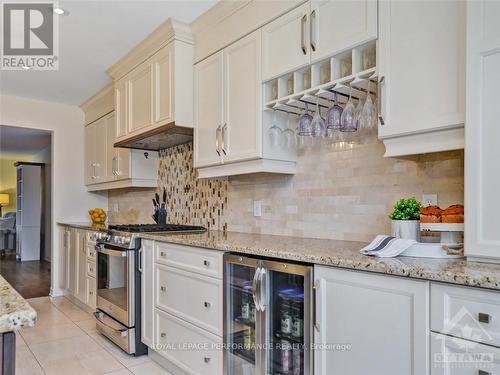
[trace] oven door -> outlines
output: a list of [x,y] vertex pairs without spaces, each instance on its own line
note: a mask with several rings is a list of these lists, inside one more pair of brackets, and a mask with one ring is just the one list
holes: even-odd
[[134,273],[135,269],[134,260],[134,252],[102,244],[96,245],[97,255],[97,309],[104,312],[124,325],[128,327],[133,327],[135,323],[134,308],[135,303],[133,294],[135,289],[134,280]]

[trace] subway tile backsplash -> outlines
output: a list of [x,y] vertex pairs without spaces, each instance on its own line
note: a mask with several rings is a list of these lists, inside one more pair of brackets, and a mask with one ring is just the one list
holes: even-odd
[[[213,229],[247,232],[322,238],[369,241],[374,235],[389,232],[390,222],[388,215],[395,201],[402,197],[414,196],[420,200],[423,193],[437,193],[439,203],[442,207],[456,203],[463,203],[463,151],[452,151],[401,158],[384,158],[384,145],[373,137],[348,149],[339,149],[325,143],[311,145],[299,151],[297,175],[291,176],[265,174],[240,176],[217,180],[197,180],[192,161],[193,155],[191,144],[179,146],[160,152],[159,193],[165,188],[168,193],[169,222],[175,223],[203,225]],[[156,189],[121,189],[108,192],[110,210],[118,203],[119,211],[110,213],[110,220],[120,222],[151,222],[152,198]],[[253,203],[256,199],[262,201],[262,217],[253,217]]]

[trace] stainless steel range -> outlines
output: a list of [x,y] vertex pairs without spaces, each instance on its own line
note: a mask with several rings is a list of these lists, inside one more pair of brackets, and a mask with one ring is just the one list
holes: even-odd
[[147,354],[147,348],[141,341],[140,323],[141,315],[141,274],[142,270],[141,259],[141,248],[140,233],[155,232],[180,233],[201,232],[206,231],[204,227],[183,225],[161,224],[145,224],[141,225],[110,225],[107,232],[95,232],[93,237],[96,241],[97,261],[97,309],[95,313],[97,330],[117,344],[128,353],[138,355]]

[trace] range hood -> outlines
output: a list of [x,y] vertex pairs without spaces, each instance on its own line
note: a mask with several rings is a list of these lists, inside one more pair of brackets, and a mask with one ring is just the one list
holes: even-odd
[[176,122],[172,122],[120,141],[113,144],[115,147],[136,149],[158,151],[178,145],[193,142],[193,128],[179,126],[174,123]]

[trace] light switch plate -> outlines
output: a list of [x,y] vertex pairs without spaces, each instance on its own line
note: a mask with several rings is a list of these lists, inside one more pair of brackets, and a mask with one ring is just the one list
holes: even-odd
[[422,199],[422,205],[425,207],[438,204],[438,199],[437,194],[423,194]]
[[254,201],[253,204],[254,217],[261,217],[262,215],[262,204],[260,200],[256,201]]

